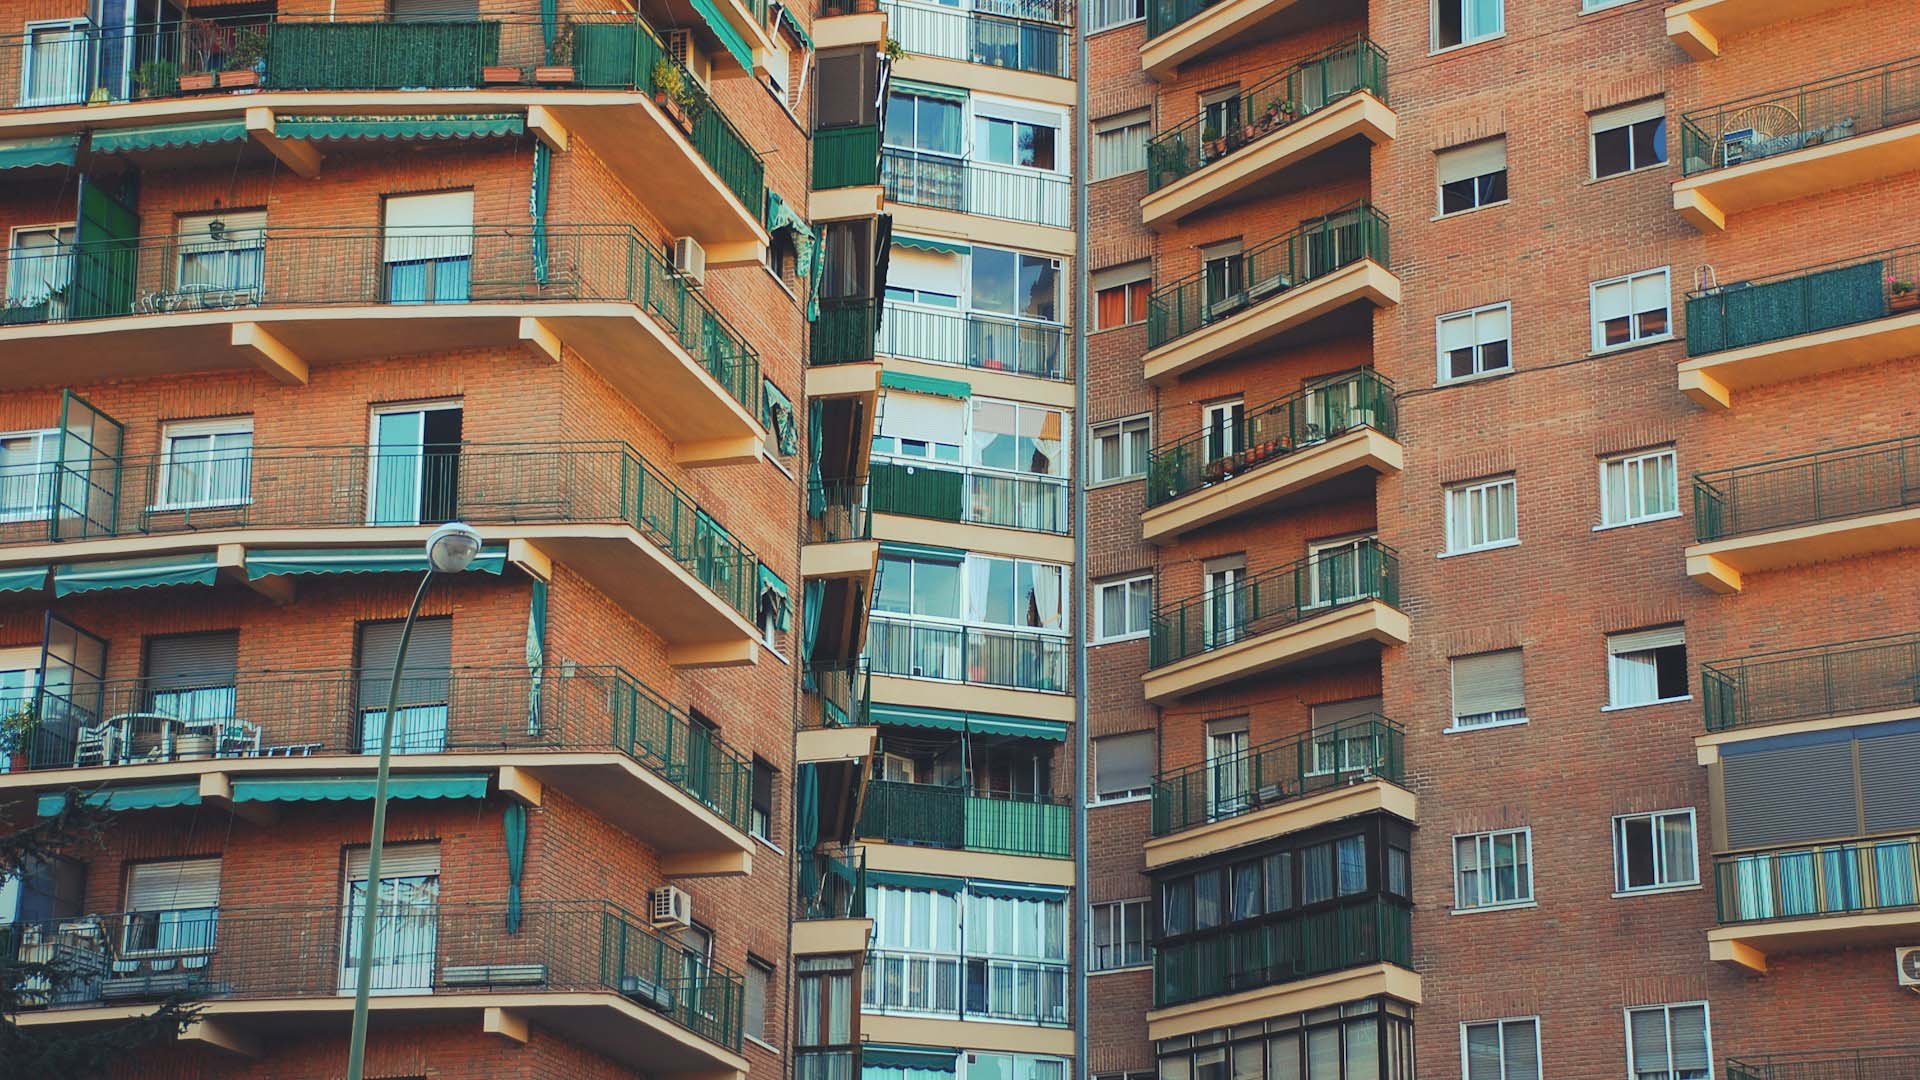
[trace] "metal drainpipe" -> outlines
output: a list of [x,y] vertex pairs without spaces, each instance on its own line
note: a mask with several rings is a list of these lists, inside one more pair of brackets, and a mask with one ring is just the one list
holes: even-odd
[[[1088,978],[1091,922],[1088,883],[1087,783],[1091,749],[1088,728],[1088,664],[1085,644],[1089,639],[1089,598],[1086,559],[1087,496],[1080,462],[1074,462],[1074,530],[1075,636],[1076,700],[1075,715],[1076,751],[1073,813],[1076,910],[1074,1004],[1076,1042],[1075,1075],[1080,1080],[1090,1077],[1088,1061]],[[1075,154],[1074,197],[1076,219],[1074,353],[1076,415],[1083,461],[1088,447],[1086,334],[1090,309],[1088,253],[1088,191],[1091,125],[1088,115],[1088,49],[1083,11],[1076,3],[1074,17],[1077,135]]]

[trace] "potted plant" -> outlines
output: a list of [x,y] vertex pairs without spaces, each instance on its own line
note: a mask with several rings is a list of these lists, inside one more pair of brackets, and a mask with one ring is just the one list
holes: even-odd
[[521,82],[524,76],[524,72],[521,68],[510,65],[488,65],[483,68],[483,82],[490,85],[499,84],[511,84]]
[[679,66],[662,57],[656,60],[651,71],[652,96],[655,103],[672,118],[677,125],[687,129],[690,125],[684,114],[681,103],[686,90],[686,77]]
[[178,83],[181,93],[196,93],[210,90],[216,85],[217,73],[210,71],[181,74]]
[[1225,151],[1218,127],[1210,120],[1203,123],[1201,135],[1209,160],[1217,158]]
[[32,702],[24,701],[15,705],[13,710],[0,717],[0,754],[4,754],[10,772],[20,772],[29,767],[33,739],[38,727],[38,717]]
[[556,29],[554,38],[548,50],[547,63],[536,67],[534,71],[534,82],[546,84],[569,84],[575,81],[575,70],[573,66],[574,40],[574,26],[570,20],[562,20]]
[[1890,275],[1887,280],[1890,293],[1890,308],[1895,311],[1904,311],[1920,305],[1920,292],[1916,292],[1916,283],[1909,279],[1897,279]]
[[888,37],[884,43],[882,53],[883,57],[890,65],[898,64],[905,55],[905,50],[898,38]]
[[177,93],[179,89],[179,66],[170,60],[156,59],[144,62],[135,70],[134,79],[141,98],[161,97]]
[[221,88],[243,88],[256,87],[262,84],[266,65],[267,35],[263,28],[249,27],[235,30],[225,68],[219,74],[218,81]]

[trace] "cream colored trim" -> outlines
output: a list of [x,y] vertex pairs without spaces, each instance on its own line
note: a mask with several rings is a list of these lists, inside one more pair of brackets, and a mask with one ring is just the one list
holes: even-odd
[[488,1006],[482,1011],[482,1033],[498,1036],[511,1043],[524,1044],[530,1040],[530,1026],[526,1018],[518,1012],[495,1006]]
[[883,186],[869,185],[810,191],[808,206],[809,220],[816,224],[827,221],[871,217],[882,212],[885,199]]
[[876,702],[997,714],[1072,723],[1075,718],[1074,695],[904,677],[875,675],[871,679],[872,696]]
[[1345,786],[1250,813],[1214,822],[1167,836],[1148,840],[1145,845],[1145,867],[1151,870],[1210,856],[1365,813],[1387,812],[1411,823],[1417,821],[1417,798],[1411,791],[1385,780],[1373,780]]
[[1694,15],[1679,11],[1684,4],[1670,7],[1666,15],[1666,31],[1668,38],[1695,60],[1707,60],[1718,56],[1721,49],[1719,38]]
[[1869,553],[1893,550],[1920,545],[1920,506],[1690,545],[1685,550],[1687,572],[1695,581],[1719,593],[1740,591],[1746,574],[1783,569],[1790,566],[1826,562]]
[[878,540],[852,540],[848,541],[805,543],[801,549],[801,575],[803,579],[826,578],[857,579],[870,584],[877,568],[879,553]]
[[1834,950],[1906,942],[1920,925],[1920,910],[1905,909],[1857,914],[1795,918],[1709,927],[1707,937],[1711,959],[1765,972],[1768,956],[1794,952]]
[[262,1049],[259,1040],[230,1021],[201,1016],[187,1023],[177,1037],[182,1042],[199,1043],[217,1050],[243,1057],[256,1058],[261,1055]]
[[877,49],[883,46],[887,36],[887,18],[885,12],[876,11],[833,16],[824,16],[814,19],[811,32],[817,51],[860,45],[871,45]]
[[1354,94],[1313,113],[1278,132],[1270,134],[1145,196],[1140,202],[1145,226],[1164,232],[1183,220],[1315,155],[1358,135],[1376,146],[1397,137],[1397,116],[1392,110],[1369,91]]
[[791,951],[794,956],[829,955],[865,952],[873,927],[873,920],[863,918],[801,920],[793,923],[791,933]]
[[871,400],[879,393],[883,368],[878,362],[867,362],[808,367],[805,376],[805,393],[808,398],[828,398],[857,397]]
[[1678,366],[1679,388],[1698,404],[1707,408],[1730,408],[1732,392],[1797,380],[1882,363],[1920,353],[1920,310],[1909,313],[1682,360]]
[[1044,379],[957,365],[920,361],[900,357],[882,356],[879,363],[886,370],[966,382],[976,396],[1038,404],[1071,411],[1075,406],[1074,381]]
[[1766,954],[1740,941],[1712,939],[1710,930],[1709,945],[1709,958],[1714,961],[1733,965],[1747,969],[1758,974],[1765,974],[1767,970]]
[[526,125],[528,129],[554,152],[561,153],[570,150],[571,136],[565,125],[558,120],[547,107],[539,105],[530,105],[527,111]]
[[1282,627],[1151,670],[1141,676],[1146,700],[1160,705],[1223,684],[1296,665],[1330,651],[1370,641],[1381,645],[1404,644],[1410,640],[1410,621],[1405,614],[1381,601],[1373,600],[1337,608]]
[[986,216],[888,201],[886,205],[893,217],[895,230],[900,233],[921,237],[951,239],[958,242],[1019,250],[1052,256],[1067,261],[1076,253],[1076,235],[1072,229],[1046,226]]
[[1920,122],[1909,122],[1875,132],[1766,157],[1680,179],[1673,184],[1674,208],[1698,229],[1706,233],[1725,227],[1725,219],[1732,214],[1832,190],[1845,188],[1920,169]]
[[1156,37],[1149,38],[1139,49],[1143,71],[1156,82],[1166,83],[1177,77],[1180,65],[1225,48],[1249,43],[1257,37],[1255,31],[1269,20],[1297,11],[1302,5],[1300,0],[1227,0],[1202,9],[1200,13]]
[[531,577],[544,582],[550,582],[552,577],[552,558],[530,541],[523,539],[509,539],[507,557],[510,564],[520,569]]
[[1073,1029],[998,1022],[984,1019],[950,1020],[891,1015],[863,1012],[860,1019],[861,1033],[866,1041],[895,1045],[959,1047],[985,1052],[1023,1053],[1072,1058],[1075,1053],[1076,1036]]
[[810,728],[801,730],[796,736],[796,762],[802,764],[865,760],[872,757],[878,737],[876,727],[867,726],[842,728]]
[[872,531],[876,539],[881,540],[962,548],[968,551],[1066,564],[1070,564],[1075,557],[1072,536],[983,525],[942,521],[888,513],[872,513]]
[[550,327],[540,319],[532,317],[522,317],[518,327],[518,336],[520,340],[529,343],[533,348],[547,356],[549,360],[559,364],[563,356],[563,346],[559,335]]
[[1667,7],[1665,17],[1667,36],[1695,60],[1708,60],[1720,54],[1724,40],[1764,26],[1799,19],[1843,5],[1848,0],[1684,0]]
[[1382,994],[1418,1007],[1422,1000],[1421,975],[1396,965],[1381,963],[1147,1012],[1148,1039],[1157,1040],[1326,1007]]
[[1402,444],[1376,430],[1369,428],[1348,432],[1327,441],[1264,462],[1234,478],[1193,491],[1169,503],[1147,509],[1142,515],[1142,539],[1150,543],[1159,543],[1280,500],[1328,480],[1367,468],[1384,475],[1398,474],[1404,465]]
[[1251,348],[1268,339],[1353,302],[1364,301],[1383,307],[1400,302],[1400,280],[1384,267],[1368,258],[1283,292],[1149,351],[1144,358],[1144,374],[1148,381],[1162,386],[1207,364]]
[[876,839],[863,839],[867,869],[872,870],[1022,882],[1070,888],[1074,887],[1074,861],[1070,858],[1045,858],[892,844]]
[[231,325],[230,341],[234,347],[252,349],[254,360],[259,367],[278,382],[288,385],[304,385],[309,383],[309,364],[257,322],[241,321]]
[[669,879],[745,876],[752,873],[752,854],[729,851],[689,851],[660,856],[661,873]]
[[499,792],[526,806],[537,807],[541,805],[544,792],[542,782],[524,766],[504,765],[498,769],[496,785]]
[[1920,708],[1905,708],[1784,723],[1756,725],[1702,735],[1694,737],[1698,765],[1710,767],[1721,761],[1721,747],[1735,743],[1808,733],[1831,731],[1920,718]]
[[896,70],[900,77],[912,80],[965,88],[973,92],[1010,97],[1070,108],[1077,104],[1076,80],[1023,71],[918,54],[909,53],[899,61]]
[[283,139],[278,136],[272,109],[251,106],[244,111],[244,125],[249,136],[298,176],[309,180],[317,177],[320,171],[322,156],[318,149],[309,142]]

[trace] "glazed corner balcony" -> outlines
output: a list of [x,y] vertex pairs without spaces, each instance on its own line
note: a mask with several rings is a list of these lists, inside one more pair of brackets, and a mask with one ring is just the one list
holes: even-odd
[[[1248,411],[1226,428],[1201,431],[1155,447],[1148,458],[1147,509],[1142,517],[1142,539],[1157,544],[1200,528],[1260,509],[1371,490],[1373,475],[1399,473],[1404,457],[1397,438],[1397,407],[1391,382],[1368,369],[1295,393]],[[1221,445],[1238,448],[1228,453],[1217,452]]]
[[7,387],[45,384],[49,371],[75,382],[257,366],[284,383],[306,383],[310,367],[392,356],[479,348],[528,349],[557,360],[563,347],[573,349],[664,429],[683,465],[732,464],[756,459],[766,433],[759,420],[762,386],[759,358],[736,331],[645,238],[626,226],[478,225],[462,229],[269,228],[246,235],[133,237],[89,240],[46,255],[13,251],[6,260],[8,298],[0,313],[0,351]]
[[[880,176],[886,200],[903,205],[957,214],[996,218],[1018,223],[1064,229],[1071,229],[1072,187],[1070,177],[1062,173],[976,161],[920,150],[886,147],[881,151]],[[966,229],[965,223],[955,223],[955,230]]]
[[1063,633],[1041,633],[1008,628],[912,618],[875,611],[870,618],[867,634],[871,674],[1062,694],[1072,693],[1071,640]]
[[1920,925],[1920,837],[1909,835],[1728,854],[1714,857],[1714,876],[1719,924],[1708,932],[1709,953],[1713,959],[1763,973],[1772,955],[1908,944]]
[[1682,178],[1673,185],[1673,208],[1702,232],[1725,229],[1731,215],[1832,190],[1849,187],[1911,171],[1920,158],[1920,62],[1912,59],[1776,91],[1684,115],[1681,122]]
[[1694,512],[1697,542],[1686,549],[1687,574],[1716,593],[1740,592],[1747,574],[1920,545],[1920,438],[1912,436],[1695,475]]
[[1150,668],[1142,678],[1146,699],[1159,704],[1251,677],[1292,669],[1311,661],[1322,665],[1368,654],[1387,644],[1405,644],[1410,638],[1410,621],[1398,608],[1398,560],[1393,550],[1369,539],[1354,547],[1318,554],[1205,593],[1192,600],[1159,607],[1150,624]]
[[1715,743],[1842,726],[1868,724],[1920,715],[1920,634],[1901,634],[1714,661],[1701,666],[1701,686],[1706,733]]
[[1404,736],[1400,727],[1377,715],[1270,743],[1242,753],[1157,775],[1151,789],[1151,839],[1146,845],[1145,865],[1152,870],[1262,842],[1363,813],[1386,811],[1411,822],[1417,819],[1414,795],[1404,787]]
[[[0,85],[20,88],[0,110],[0,136],[61,136],[88,129],[95,154],[106,148],[253,141],[304,176],[321,168],[324,133],[297,133],[303,111],[316,120],[455,118],[503,111],[526,113],[526,124],[556,149],[566,149],[571,134],[581,135],[674,234],[700,237],[716,266],[756,261],[768,238],[761,220],[765,195],[764,162],[643,20],[631,14],[546,16],[529,12],[497,18],[413,22],[351,14],[246,16],[102,28],[81,20],[0,40]],[[769,41],[763,2],[754,19],[740,0],[715,0],[716,14],[726,14],[741,53]],[[683,89],[680,101],[662,107],[658,74],[677,69]],[[731,46],[713,51],[717,67],[738,66]]]
[[[537,806],[549,787],[650,844],[676,876],[747,873],[753,848],[748,836],[751,769],[748,760],[620,668],[562,662],[538,668],[455,668],[402,678],[395,721],[395,789],[399,798],[463,797],[495,788]],[[82,682],[40,692],[35,725],[0,773],[0,793],[41,793],[42,811],[57,810],[67,788],[100,786],[91,797],[119,809],[209,804],[264,822],[300,798],[368,798],[392,672],[344,669],[239,672],[213,676]]]
[[[748,1068],[741,1050],[745,983],[736,973],[698,958],[618,905],[596,901],[518,901],[459,904],[402,901],[385,905],[374,926],[373,1023],[465,1021],[473,1030],[525,1044],[532,1025],[634,1068],[673,1075],[740,1078]],[[68,971],[86,973],[59,987],[21,992],[26,1007],[8,1019],[26,1028],[89,1027],[123,1019],[177,993],[195,1000],[200,1019],[181,1037],[250,1057],[268,1053],[289,1034],[344,1037],[350,1021],[362,918],[357,904],[314,907],[209,908],[87,916],[14,924],[6,943],[21,963],[59,962]]]
[[[1142,201],[1143,222],[1150,228],[1167,228],[1185,217],[1235,197],[1357,137],[1375,145],[1395,137],[1397,119],[1386,103],[1386,54],[1363,37],[1358,42],[1338,45],[1260,82],[1224,106],[1225,131],[1204,113],[1157,134],[1147,145],[1147,195]],[[1343,164],[1365,171],[1367,157],[1348,154]]]
[[1842,1049],[1760,1054],[1743,1054],[1726,1059],[1727,1080],[1848,1080],[1900,1076],[1920,1068],[1920,1045],[1900,1047],[1881,1047],[1869,1049]]
[[62,575],[101,560],[198,561],[191,569],[208,582],[228,573],[261,591],[286,600],[302,573],[349,571],[355,551],[412,548],[440,521],[465,520],[496,542],[521,549],[517,560],[532,565],[560,560],[668,641],[670,661],[681,666],[753,663],[757,650],[758,558],[653,466],[621,443],[475,444],[423,447],[262,446],[176,455],[119,456],[100,446],[94,459],[4,478],[0,491],[12,511],[0,528],[0,553],[9,589],[40,589],[52,562],[55,595],[67,594]]
[[[921,1017],[935,1020],[1009,1022],[1058,1029],[1070,1025],[1072,965],[1062,962],[917,952],[869,950],[862,978],[862,1012],[869,1021],[876,1015]],[[883,1051],[869,1048],[866,1060],[873,1065]],[[1042,1045],[1057,1045],[1051,1040],[1043,1040]]]
[[976,794],[966,787],[879,780],[868,781],[858,832],[861,837],[885,842],[996,854],[1064,859],[1071,856],[1070,807],[1064,799],[1042,793],[1022,795]]
[[921,3],[886,0],[879,5],[887,17],[888,32],[910,54],[1066,79],[1071,77],[1070,56],[1074,10],[1069,0],[972,0],[971,11]]
[[[1294,910],[1254,926],[1191,935],[1185,940],[1154,944],[1154,1010],[1167,1010],[1218,997],[1290,984],[1351,969],[1385,964],[1411,970],[1411,908],[1403,901],[1373,896],[1321,904],[1310,910]],[[1225,1023],[1242,1018],[1236,1011]]]
[[939,463],[921,459],[876,459],[871,462],[868,483],[868,507],[875,513],[1064,535],[1069,531],[1068,482],[1066,478]]
[[1142,70],[1151,78],[1163,84],[1177,78],[1183,65],[1281,34],[1291,33],[1345,19],[1346,7],[1307,0],[1149,0],[1145,4],[1147,41],[1139,48]]
[[1367,204],[1356,207],[1334,212],[1243,253],[1214,261],[1203,272],[1155,290],[1148,298],[1146,380],[1161,385],[1213,362],[1312,338],[1369,332],[1370,320],[1355,316],[1359,305],[1385,306],[1399,302],[1400,282],[1389,270],[1387,217]]
[[1678,366],[1679,388],[1700,406],[1731,409],[1735,392],[1890,361],[1920,352],[1920,246],[1910,246],[1834,263],[1695,291],[1688,296],[1686,316],[1688,358]]
[[[795,956],[841,956],[866,950],[874,927],[866,908],[867,879],[865,849],[857,846],[822,845],[800,854],[796,861],[795,906],[790,948]],[[857,1071],[832,1080],[851,1080]]]

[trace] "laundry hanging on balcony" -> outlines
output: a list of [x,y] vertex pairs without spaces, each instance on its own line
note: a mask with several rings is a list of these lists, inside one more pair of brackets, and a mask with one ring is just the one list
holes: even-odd
[[212,585],[217,575],[216,554],[212,551],[184,555],[61,565],[54,568],[55,596],[64,596],[83,592],[183,585]]
[[791,628],[791,602],[788,586],[778,575],[761,562],[758,567],[759,601],[763,607],[772,606],[777,629],[784,632]]
[[805,300],[808,320],[813,322],[818,316],[818,283],[823,260],[819,258],[820,246],[815,230],[789,206],[779,194],[768,190],[765,224],[770,233],[783,228],[790,229],[796,252],[796,279],[801,282],[806,294]]

